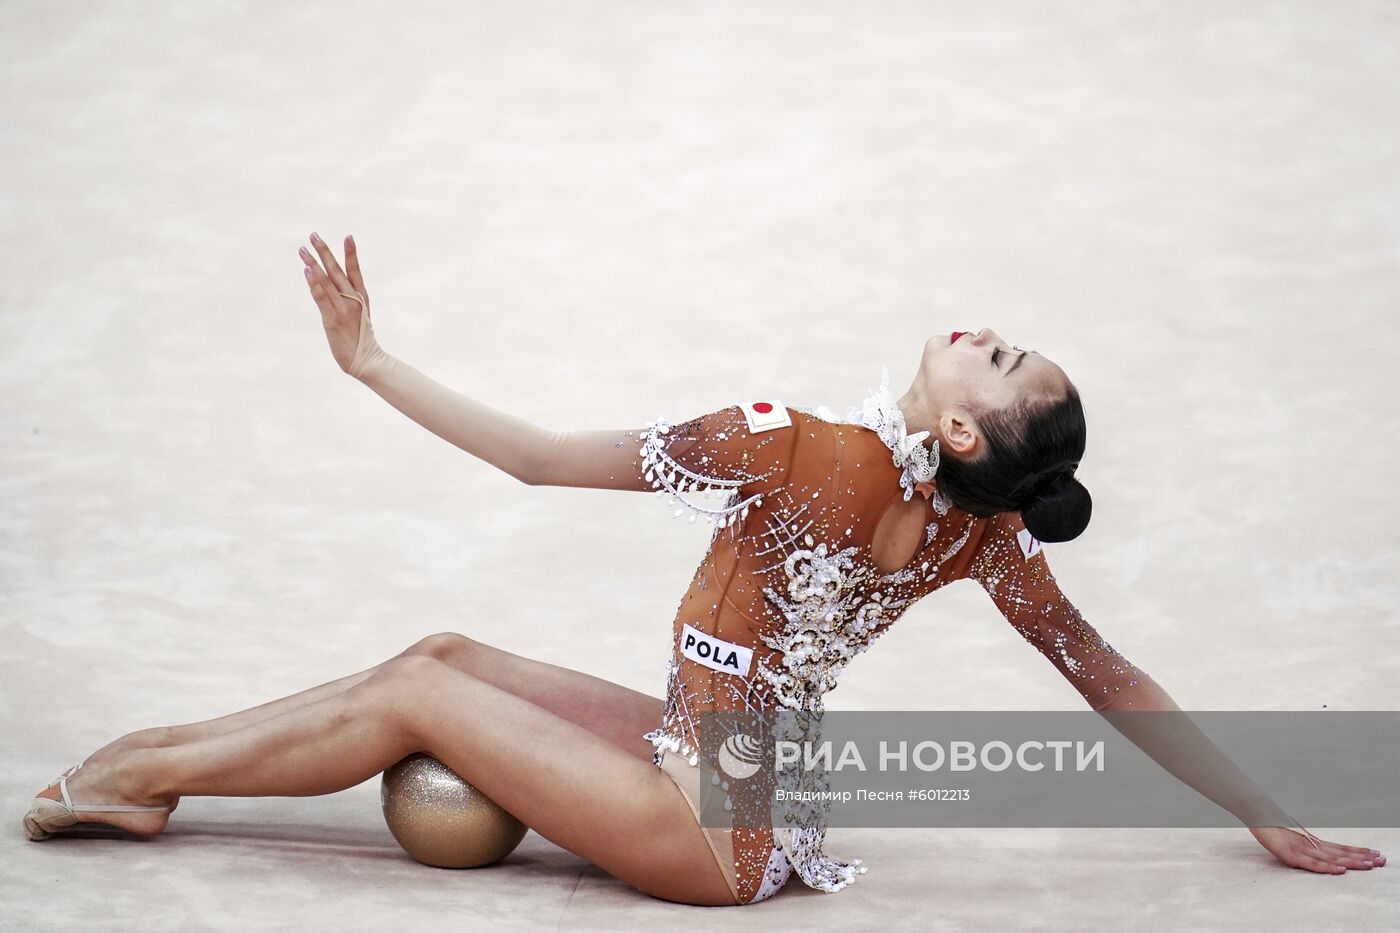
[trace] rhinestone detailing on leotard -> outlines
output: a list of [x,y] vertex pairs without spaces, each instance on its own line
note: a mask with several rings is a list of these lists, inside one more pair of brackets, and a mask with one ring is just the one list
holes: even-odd
[[[742,498],[738,494],[739,487],[758,477],[727,478],[691,469],[674,458],[667,450],[672,427],[664,418],[648,424],[640,440],[642,465],[645,471],[645,479],[655,488],[657,497],[664,497],[668,505],[676,506],[673,517],[689,512],[689,520],[692,524],[699,516],[716,525],[716,532],[721,527],[728,527],[747,516],[749,507],[761,505],[761,493]],[[725,504],[716,508],[706,508],[683,498],[686,492],[722,492],[730,494]]]
[[818,710],[821,696],[833,687],[848,662],[867,647],[908,602],[863,586],[873,573],[869,565],[857,565],[855,545],[829,555],[825,542],[811,547],[812,537],[805,537],[806,546],[792,551],[782,565],[788,582],[781,593],[771,586],[763,587],[764,595],[779,609],[785,624],[772,634],[760,634],[761,641],[777,653],[765,656],[758,674],[771,685],[777,701],[791,709]]
[[[640,476],[681,511],[692,506],[679,498],[682,492],[715,490],[729,496],[722,508],[691,512],[716,522],[716,530],[676,614],[661,724],[647,735],[659,764],[666,749],[697,765],[704,743],[696,731],[706,712],[788,712],[820,715],[825,697],[851,660],[864,651],[917,600],[952,581],[971,578],[982,584],[999,610],[1095,704],[1128,706],[1137,671],[1097,636],[1053,583],[1042,548],[1029,552],[1018,543],[1025,527],[1014,512],[981,519],[952,507],[933,489],[914,553],[903,567],[883,573],[872,560],[874,531],[881,514],[902,489],[906,503],[917,485],[936,479],[923,432],[908,435],[904,417],[888,391],[888,370],[882,370],[881,386],[841,421],[827,408],[786,407],[787,424],[773,405],[749,404],[747,411],[772,412],[778,424],[769,428],[737,404],[672,427],[660,419],[643,432]],[[743,903],[772,884],[773,842],[779,842],[793,871],[810,887],[837,892],[866,870],[860,859],[839,860],[824,853],[825,811],[796,813],[791,826],[733,829],[734,870]],[[743,648],[752,661],[744,671],[713,667],[687,654],[681,636],[686,627],[704,637]]]

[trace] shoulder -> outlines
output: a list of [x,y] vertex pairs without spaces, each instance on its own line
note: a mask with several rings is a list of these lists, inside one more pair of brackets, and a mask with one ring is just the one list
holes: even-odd
[[1000,577],[1024,569],[1045,570],[1045,557],[1043,544],[1030,533],[1018,512],[1002,512],[986,517],[976,517],[972,519],[976,531],[975,546],[966,570],[967,575],[974,578]]
[[1042,552],[1043,544],[1028,531],[1019,512],[1001,512],[987,519],[996,535],[1007,542],[1008,547],[1013,541],[1021,557],[1025,560],[1030,560]]
[[666,434],[721,433],[740,433],[750,435],[758,435],[790,428],[796,423],[794,416],[797,410],[787,406],[778,398],[742,400],[673,424],[661,419],[659,423]]

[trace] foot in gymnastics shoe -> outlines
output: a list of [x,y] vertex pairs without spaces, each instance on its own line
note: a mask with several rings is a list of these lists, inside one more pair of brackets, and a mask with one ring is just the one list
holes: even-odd
[[79,800],[75,801],[70,793],[69,783],[86,763],[69,768],[53,783],[34,798],[23,820],[26,836],[33,841],[40,841],[58,834],[153,835],[163,830],[173,809],[171,805],[84,802],[84,790],[91,790],[86,774],[74,784]]

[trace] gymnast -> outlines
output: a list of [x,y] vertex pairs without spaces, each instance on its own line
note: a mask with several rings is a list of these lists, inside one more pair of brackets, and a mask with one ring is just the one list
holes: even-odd
[[[770,898],[794,873],[809,887],[838,892],[866,870],[860,859],[840,860],[824,852],[825,826],[703,825],[698,815],[701,716],[709,711],[820,710],[842,669],[922,597],[958,579],[976,579],[1011,625],[1050,661],[1095,711],[1180,710],[1160,685],[1107,644],[1060,591],[1041,545],[1073,539],[1087,527],[1092,500],[1074,474],[1086,445],[1079,391],[1050,358],[1009,344],[989,328],[928,338],[915,381],[897,400],[882,383],[843,417],[823,407],[795,407],[772,398],[743,401],[674,425],[663,418],[631,430],[548,430],[450,390],[381,349],[372,330],[369,300],[353,238],[344,240],[344,265],[315,233],[300,251],[307,283],[336,363],[413,421],[526,484],[628,490],[664,496],[676,515],[713,524],[710,544],[676,613],[664,698],[656,698],[584,673],[512,654],[456,633],[432,634],[378,665],[281,699],[212,720],[140,730],[120,737],[68,770],[34,799],[23,823],[28,838],[41,840],[84,823],[101,823],[144,836],[161,832],[182,796],[310,796],[354,788],[416,751],[435,757],[546,838],[651,896],[694,905],[747,905]],[[1386,864],[1377,850],[1323,841],[1292,822],[1198,730],[1124,726],[1112,723],[1174,775],[1236,817],[1284,865],[1332,875]],[[723,504],[700,506],[684,493],[719,492]]]

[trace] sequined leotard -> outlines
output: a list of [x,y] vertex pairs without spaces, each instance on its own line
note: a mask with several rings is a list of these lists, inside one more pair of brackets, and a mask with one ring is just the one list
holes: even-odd
[[[956,579],[977,579],[1009,622],[1071,681],[1095,709],[1128,708],[1139,672],[1101,638],[1060,591],[1041,547],[1014,512],[981,519],[950,506],[936,492],[915,499],[914,466],[927,463],[926,432],[907,435],[903,415],[888,392],[888,371],[863,404],[840,419],[826,408],[790,407],[775,399],[733,405],[673,426],[658,419],[636,438],[639,477],[676,511],[715,523],[711,543],[676,614],[663,722],[646,736],[657,747],[653,760],[673,777],[695,807],[698,715],[705,711],[786,708],[819,711],[845,665],[881,635],[917,600]],[[837,892],[865,870],[858,859],[843,862],[825,854],[823,827],[706,829],[737,903],[753,903],[774,894],[793,871],[811,887]],[[875,531],[883,515],[900,500],[924,502],[922,542],[904,566],[882,571],[875,562]],[[743,667],[710,663],[695,651],[696,634],[752,652]],[[687,502],[683,495],[707,489],[729,494],[718,507]]]
[[[822,814],[784,814],[784,827],[772,828],[771,811],[757,813],[741,798],[728,830],[700,817],[701,786],[697,755],[726,730],[702,727],[716,715],[786,712],[816,720],[842,669],[921,597],[957,579],[975,578],[1014,627],[1053,664],[1111,724],[1172,774],[1251,827],[1297,825],[1184,715],[1158,683],[1114,652],[1061,593],[1041,548],[1014,512],[979,518],[949,506],[938,494],[924,432],[908,434],[883,372],[880,387],[842,419],[825,408],[790,407],[775,399],[732,405],[675,426],[660,421],[632,431],[549,430],[450,390],[393,356],[364,350],[369,318],[362,308],[360,356],[374,360],[360,378],[385,400],[440,437],[530,484],[656,492],[680,514],[715,522],[715,533],[675,616],[662,723],[647,736],[655,746],[653,759],[689,799],[738,904],[769,897],[795,871],[807,885],[837,892],[864,870],[858,860],[842,861],[824,854]],[[708,488],[726,493],[729,500],[714,509],[683,497]]]

